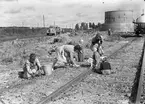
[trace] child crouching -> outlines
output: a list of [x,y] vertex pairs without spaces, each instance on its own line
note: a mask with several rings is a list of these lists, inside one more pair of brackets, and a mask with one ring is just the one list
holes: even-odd
[[24,65],[23,69],[24,75],[23,73],[23,78],[29,78],[41,75],[43,72],[41,69],[41,65],[38,58],[37,58],[36,54],[32,53],[33,54],[30,54],[28,61],[27,59]]
[[103,75],[108,75],[112,73],[112,71],[111,66],[107,59],[108,58],[104,56],[104,57],[101,58],[102,62],[101,60],[100,67],[100,71],[101,71]]

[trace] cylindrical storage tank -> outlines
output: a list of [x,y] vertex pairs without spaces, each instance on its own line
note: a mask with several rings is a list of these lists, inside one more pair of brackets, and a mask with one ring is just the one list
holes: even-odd
[[141,17],[140,15],[140,17],[136,19],[136,23],[145,23],[145,15],[143,13]]
[[131,10],[120,10],[116,11],[109,11],[105,12],[105,23],[103,27],[103,30],[106,30],[111,29],[112,31],[119,32],[134,32],[133,16],[133,11]]

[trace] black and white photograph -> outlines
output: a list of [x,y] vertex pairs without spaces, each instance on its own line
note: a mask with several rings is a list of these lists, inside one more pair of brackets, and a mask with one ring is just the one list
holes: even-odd
[[145,0],[0,0],[0,104],[145,104]]

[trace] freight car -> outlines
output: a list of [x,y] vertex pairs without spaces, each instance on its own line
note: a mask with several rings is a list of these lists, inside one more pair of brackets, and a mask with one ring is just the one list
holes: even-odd
[[62,29],[60,27],[56,26],[50,26],[47,30],[47,34],[48,36],[57,35],[61,33],[62,31]]
[[135,34],[138,36],[142,34],[145,34],[145,15],[143,13],[139,18],[138,17],[134,23],[135,25]]

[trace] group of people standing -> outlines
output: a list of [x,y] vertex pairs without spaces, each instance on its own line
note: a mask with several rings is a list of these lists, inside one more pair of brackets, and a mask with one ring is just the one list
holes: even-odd
[[[55,51],[56,53],[56,57],[53,62],[52,66],[52,70],[53,70],[56,64],[56,63],[60,63],[66,66],[80,67],[80,65],[76,64],[76,59],[79,60],[78,55],[84,54],[83,53],[83,48],[82,46],[84,41],[81,39],[78,44],[74,45],[67,44],[57,47]],[[104,52],[102,48],[103,39],[100,33],[98,33],[92,38],[90,48],[93,51],[92,60],[90,63],[94,69],[99,62],[100,62],[100,70],[103,74],[110,74],[110,71],[111,67],[109,62],[107,62],[107,57],[104,57]],[[27,77],[32,77],[41,75],[45,75],[44,71],[42,67],[36,54],[32,53],[27,61],[25,62],[23,70],[24,72],[24,76]],[[101,71],[101,70],[108,70],[106,71]],[[76,55],[77,52],[77,57]],[[105,68],[104,66],[105,64]]]

